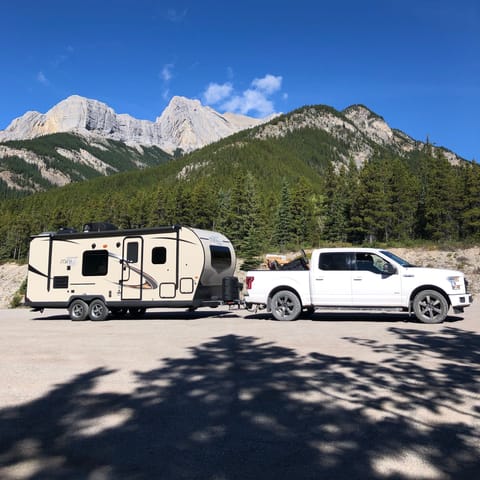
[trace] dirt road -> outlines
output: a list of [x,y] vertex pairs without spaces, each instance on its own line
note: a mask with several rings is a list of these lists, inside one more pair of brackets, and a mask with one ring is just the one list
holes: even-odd
[[0,479],[15,479],[284,479],[477,479],[480,466],[480,305],[476,303],[461,316],[452,316],[440,326],[409,322],[406,315],[316,313],[312,319],[288,323],[274,322],[263,315],[234,310],[153,311],[140,320],[123,319],[104,322],[71,322],[63,311],[50,310],[40,314],[22,310],[0,310]]

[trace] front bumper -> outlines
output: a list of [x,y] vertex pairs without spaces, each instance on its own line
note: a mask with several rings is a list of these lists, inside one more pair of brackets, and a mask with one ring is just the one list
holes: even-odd
[[466,294],[460,294],[450,295],[451,306],[454,308],[461,307],[466,307],[470,305],[473,301],[473,295],[468,293],[464,293]]

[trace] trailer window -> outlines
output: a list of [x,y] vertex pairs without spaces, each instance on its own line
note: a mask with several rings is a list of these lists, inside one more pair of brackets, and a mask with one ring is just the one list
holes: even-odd
[[211,260],[212,267],[218,272],[225,270],[230,267],[232,262],[231,253],[230,249],[228,247],[216,246],[210,246]]
[[103,276],[107,275],[108,271],[108,250],[94,250],[92,251],[86,251],[83,253],[82,274],[84,276]]
[[138,261],[138,242],[128,242],[127,245],[126,260],[129,262],[133,263],[137,263]]
[[165,264],[166,262],[166,248],[164,247],[156,247],[152,249],[152,264]]

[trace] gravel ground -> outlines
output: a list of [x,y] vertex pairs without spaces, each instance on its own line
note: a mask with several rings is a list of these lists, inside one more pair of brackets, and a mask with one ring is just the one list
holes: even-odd
[[475,302],[462,316],[451,316],[441,325],[425,325],[410,321],[407,315],[316,313],[311,319],[288,323],[271,321],[267,316],[242,310],[152,311],[140,320],[129,319],[100,322],[71,322],[64,311],[49,310],[41,314],[22,309],[0,311],[0,476],[1,480],[26,479],[297,479],[477,479],[480,466],[480,306]]

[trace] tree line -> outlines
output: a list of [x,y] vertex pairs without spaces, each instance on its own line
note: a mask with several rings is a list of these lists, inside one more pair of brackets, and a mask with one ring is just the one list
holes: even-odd
[[480,166],[474,162],[463,162],[454,166],[440,153],[432,153],[428,146],[408,159],[383,153],[358,166],[352,161],[346,164],[335,160],[316,162],[310,158],[296,169],[293,160],[275,167],[271,160],[266,160],[256,168],[252,158],[247,161],[230,153],[227,162],[222,160],[216,163],[206,154],[173,161],[160,167],[95,179],[23,198],[5,201],[0,204],[0,261],[24,260],[28,253],[28,236],[69,226],[81,229],[83,224],[92,221],[108,221],[122,228],[130,228],[178,224],[221,231],[231,239],[239,254],[245,257],[253,257],[267,251],[279,251],[317,246],[322,243],[339,244],[391,243],[424,240],[439,242],[478,242],[480,238]]

